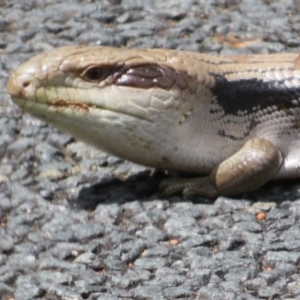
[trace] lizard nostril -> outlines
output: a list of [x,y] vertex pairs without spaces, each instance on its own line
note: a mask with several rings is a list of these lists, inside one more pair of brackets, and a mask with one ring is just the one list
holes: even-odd
[[30,84],[30,82],[29,81],[25,81],[23,84],[24,89],[25,88],[29,86]]

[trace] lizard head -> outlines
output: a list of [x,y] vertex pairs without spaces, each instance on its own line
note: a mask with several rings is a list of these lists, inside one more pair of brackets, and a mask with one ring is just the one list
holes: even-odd
[[[184,94],[191,88],[188,75],[174,67],[179,64],[183,64],[182,59],[175,54],[170,56],[170,50],[136,50],[102,47],[67,46],[34,57],[24,63],[11,74],[7,84],[7,90],[15,104],[31,115],[55,126],[96,147],[125,158],[145,164],[157,165],[143,156],[154,156],[149,149],[160,145],[168,139],[172,128],[184,121],[185,115],[195,105],[195,101],[182,101]],[[141,157],[136,156],[134,149],[140,149]]]

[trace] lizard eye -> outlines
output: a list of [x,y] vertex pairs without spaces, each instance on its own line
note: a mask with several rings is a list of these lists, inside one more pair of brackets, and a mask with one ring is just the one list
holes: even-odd
[[109,73],[107,68],[97,67],[91,67],[82,74],[83,79],[88,80],[86,81],[99,82],[101,81],[107,77]]

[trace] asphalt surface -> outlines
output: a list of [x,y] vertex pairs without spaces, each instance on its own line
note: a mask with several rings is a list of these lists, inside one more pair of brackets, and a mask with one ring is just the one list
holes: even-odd
[[0,300],[52,299],[87,299],[91,300],[122,299],[229,299],[300,299],[300,181],[271,183],[255,192],[234,199],[221,197],[213,201],[200,197],[185,199],[178,195],[168,199],[160,196],[156,185],[164,173],[127,162],[88,147],[68,135],[24,114],[11,101],[6,93],[5,86],[10,72],[22,62],[36,54],[61,46],[72,44],[105,45],[128,47],[155,47],[223,54],[271,53],[288,51],[300,52],[300,2],[288,0],[209,0],[205,1],[179,0],[160,1],[112,0],[108,1],[0,0],[0,271]]

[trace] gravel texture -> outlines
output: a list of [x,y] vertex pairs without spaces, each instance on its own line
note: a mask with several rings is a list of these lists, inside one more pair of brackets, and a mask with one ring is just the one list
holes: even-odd
[[193,51],[228,54],[270,53],[288,51],[298,52],[300,47],[300,1],[282,0],[167,0],[109,0],[105,1],[55,0],[0,0],[0,262],[0,300],[52,299],[100,300],[135,299],[229,299],[247,300],[260,299],[300,299],[300,186],[296,181],[271,183],[257,191],[235,199],[220,197],[214,202],[198,197],[187,199],[177,196],[169,199],[161,198],[157,190],[157,184],[163,173],[127,162],[90,148],[69,136],[23,113],[11,103],[5,89],[8,74],[22,62],[35,54],[68,44],[108,45],[131,47],[161,47]]

